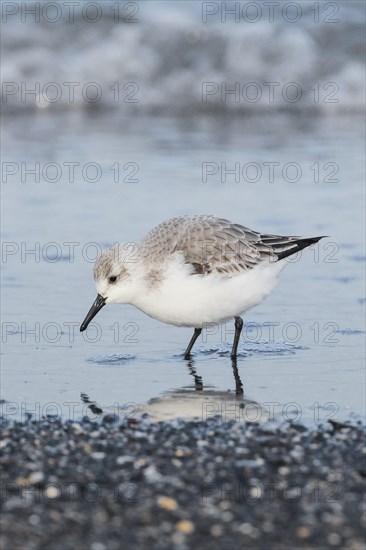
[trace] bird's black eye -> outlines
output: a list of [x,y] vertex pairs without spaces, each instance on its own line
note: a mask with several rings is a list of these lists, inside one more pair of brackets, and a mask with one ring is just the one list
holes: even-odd
[[114,283],[117,281],[117,276],[112,276],[110,277],[109,278],[109,283],[113,284]]

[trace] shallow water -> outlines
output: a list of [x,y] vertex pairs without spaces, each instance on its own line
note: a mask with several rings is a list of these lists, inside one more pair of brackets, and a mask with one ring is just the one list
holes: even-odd
[[[185,362],[180,355],[191,337],[191,330],[161,324],[130,306],[105,307],[85,334],[77,329],[95,297],[91,266],[98,250],[116,241],[136,241],[162,220],[181,214],[212,213],[264,232],[310,236],[322,234],[331,236],[305,252],[282,272],[280,285],[262,305],[247,313],[237,364],[244,391],[244,399],[257,402],[278,418],[301,420],[311,424],[330,418],[342,419],[365,414],[364,385],[364,315],[363,170],[363,125],[359,116],[323,118],[278,115],[272,118],[203,116],[188,120],[153,117],[134,119],[116,117],[113,112],[48,114],[40,111],[37,115],[5,118],[3,137],[3,162],[12,162],[19,171],[3,182],[3,286],[2,361],[4,413],[12,418],[24,417],[25,409],[38,416],[61,413],[67,416],[94,415],[80,397],[84,392],[106,412],[113,410],[133,417],[150,398],[177,394],[177,414],[183,414],[179,402],[181,391],[205,402],[193,410],[232,416],[243,397],[235,394],[235,384],[229,353],[233,335],[233,323],[205,329],[195,348],[192,363]],[[229,171],[239,162],[240,173],[238,183],[233,174],[220,174],[222,161]],[[25,171],[39,161],[40,180]],[[203,163],[217,173],[203,178]],[[74,182],[69,174],[69,162],[76,162]],[[267,163],[276,162],[272,182]],[[99,169],[102,175],[99,181],[90,182]],[[115,163],[119,163],[120,172],[117,178]]]

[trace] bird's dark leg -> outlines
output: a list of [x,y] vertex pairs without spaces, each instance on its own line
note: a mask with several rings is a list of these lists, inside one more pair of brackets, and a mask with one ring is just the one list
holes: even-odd
[[202,328],[195,328],[194,331],[194,333],[184,354],[184,358],[189,360],[191,351],[197,339],[200,335],[202,331]]
[[236,317],[235,318],[235,333],[233,345],[231,354],[231,358],[236,358],[237,354],[237,350],[241,332],[243,327],[243,321],[240,316]]

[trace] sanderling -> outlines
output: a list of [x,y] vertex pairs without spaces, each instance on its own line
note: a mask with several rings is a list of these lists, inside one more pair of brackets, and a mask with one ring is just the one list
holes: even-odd
[[227,220],[207,215],[175,217],[158,225],[139,243],[117,244],[105,251],[95,263],[94,274],[98,295],[79,330],[83,332],[97,313],[107,303],[120,303],[131,304],[157,320],[178,326],[193,327],[194,333],[184,354],[189,359],[192,348],[205,325],[222,322],[235,318],[235,333],[231,356],[236,357],[243,321],[240,315],[263,301],[275,287],[279,273],[285,265],[285,258],[319,241],[323,237],[302,238],[294,236],[282,236],[263,234]]

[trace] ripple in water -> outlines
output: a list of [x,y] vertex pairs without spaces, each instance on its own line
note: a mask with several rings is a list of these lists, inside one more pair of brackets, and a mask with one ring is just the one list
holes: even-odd
[[93,356],[87,359],[87,361],[95,364],[104,365],[122,365],[126,363],[131,360],[135,359],[135,355],[125,354],[111,354],[109,355],[99,355]]
[[364,334],[365,332],[364,330],[358,329],[347,328],[343,329],[340,329],[336,331],[338,333],[344,335],[355,335]]
[[[245,343],[247,344],[238,347],[237,357],[246,357],[252,355],[261,354],[284,355],[295,354],[297,350],[303,350],[308,349],[307,347],[283,341],[284,342],[275,342],[264,341],[260,342]],[[220,356],[227,356],[231,354],[232,345],[224,343],[216,346],[212,346],[208,348],[199,348],[196,353],[205,355],[216,354]]]

